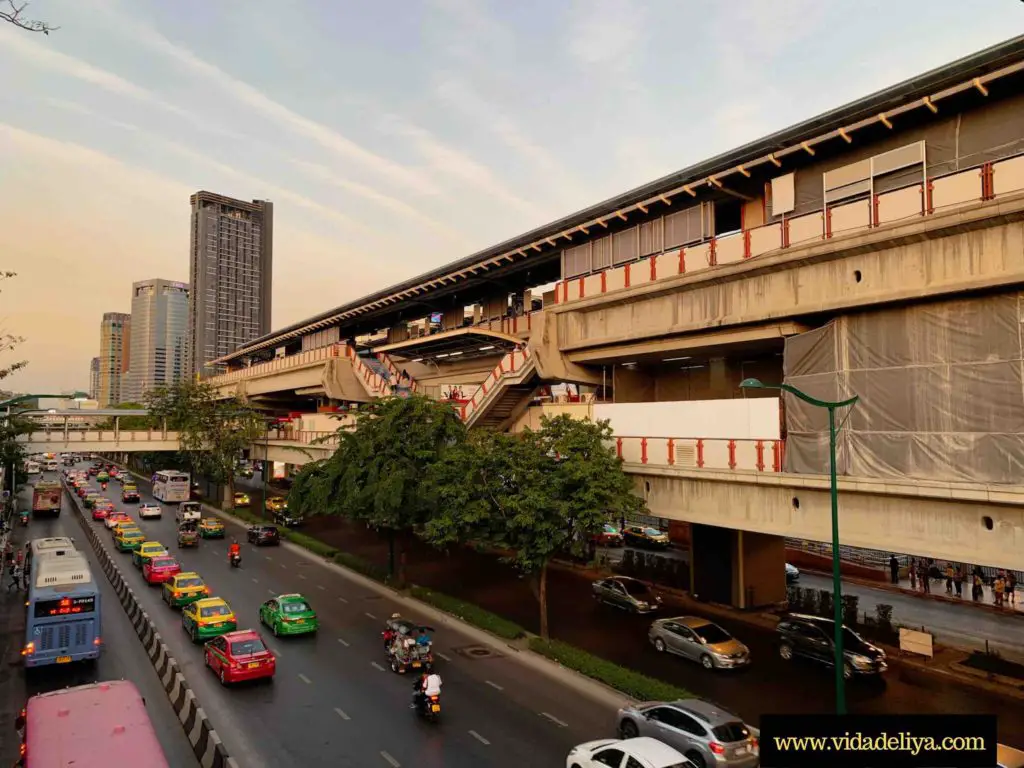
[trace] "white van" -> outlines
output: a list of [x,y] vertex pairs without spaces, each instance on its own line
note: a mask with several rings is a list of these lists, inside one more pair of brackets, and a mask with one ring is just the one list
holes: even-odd
[[45,471],[50,472],[58,472],[60,467],[59,463],[56,459],[52,459],[45,462]]
[[176,523],[179,525],[184,522],[194,521],[198,523],[202,518],[201,506],[199,502],[191,501],[186,501],[179,504],[175,517]]

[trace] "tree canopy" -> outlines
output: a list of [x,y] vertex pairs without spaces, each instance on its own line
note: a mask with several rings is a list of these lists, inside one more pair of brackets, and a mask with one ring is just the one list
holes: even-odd
[[180,452],[187,456],[193,470],[215,483],[227,485],[229,502],[233,498],[235,470],[242,453],[263,436],[265,429],[264,417],[237,397],[221,398],[213,387],[204,382],[183,381],[174,385],[154,390],[147,394],[146,401],[151,416],[157,419],[167,419],[168,429],[179,432]]
[[26,18],[23,14],[29,2],[23,2],[19,5],[15,0],[0,0],[0,21],[10,23],[24,30],[32,32],[40,32],[46,35],[59,28],[40,20]]
[[[135,416],[127,415],[118,418],[119,430],[145,430],[159,427],[162,420],[151,415],[143,415]],[[132,403],[122,403],[112,407],[115,409],[128,411],[145,409],[146,405],[138,403]],[[98,425],[100,429],[114,429],[114,418],[110,418]]]

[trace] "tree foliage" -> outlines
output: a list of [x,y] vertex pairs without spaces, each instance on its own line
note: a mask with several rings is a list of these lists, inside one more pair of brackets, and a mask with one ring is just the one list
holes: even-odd
[[220,398],[215,389],[205,382],[183,381],[171,386],[154,390],[147,394],[146,400],[151,416],[157,419],[167,419],[168,429],[179,432],[181,453],[186,455],[194,471],[202,475],[212,482],[228,486],[228,499],[233,498],[235,473],[241,453],[264,435],[265,425],[262,415],[247,405],[239,398]]
[[612,434],[607,422],[579,421],[566,415],[543,419],[541,429],[514,435],[475,431],[467,442],[446,453],[431,469],[427,485],[434,512],[424,527],[424,537],[438,546],[474,539],[510,551],[507,559],[530,576],[539,602],[541,637],[548,637],[547,566],[554,556],[589,549],[591,538],[610,517],[619,518],[642,507],[642,501],[631,493],[632,485],[611,448],[606,445]]
[[[127,415],[118,418],[119,430],[146,430],[156,428],[160,426],[161,419],[150,415],[143,415],[135,416]],[[114,406],[115,409],[128,411],[145,409],[146,405],[138,403],[122,403]],[[114,418],[109,418],[97,426],[101,429],[114,429]]]
[[432,510],[423,486],[428,469],[446,453],[465,439],[465,428],[450,405],[419,396],[406,398],[390,397],[374,402],[357,413],[354,429],[339,429],[340,445],[330,458],[305,467],[293,483],[289,498],[290,507],[309,515],[338,515],[366,522],[370,526],[387,531],[391,542],[390,575],[395,571],[395,532],[422,527]]
[[[5,356],[12,351],[24,341],[22,337],[12,334],[0,329],[0,355]],[[0,381],[10,376],[27,365],[27,361],[23,360],[19,360],[11,363],[5,361],[0,367]],[[16,277],[16,273],[8,271],[0,271],[0,282]]]
[[44,21],[26,18],[23,14],[29,2],[16,3],[16,0],[3,0],[0,4],[0,21],[7,22],[27,31],[34,32],[40,32],[47,36],[51,31],[55,31],[60,28],[53,26]]

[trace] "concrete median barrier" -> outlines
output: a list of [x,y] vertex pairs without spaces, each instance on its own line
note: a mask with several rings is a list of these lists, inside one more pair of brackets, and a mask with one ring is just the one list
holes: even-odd
[[96,529],[77,497],[65,484],[64,488],[71,502],[72,507],[101,566],[147,653],[198,760],[203,768],[238,768],[237,762],[229,756],[221,740],[180,670],[177,662],[167,647],[149,616],[142,608],[116,562],[100,539]]

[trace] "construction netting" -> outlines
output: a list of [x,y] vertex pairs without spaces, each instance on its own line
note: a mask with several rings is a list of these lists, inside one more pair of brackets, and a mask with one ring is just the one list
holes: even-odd
[[[1015,293],[886,309],[842,317],[821,328],[787,339],[784,357],[785,382],[821,400],[838,401],[858,394],[860,401],[851,409],[839,409],[836,422],[847,419],[837,441],[837,469],[843,475],[877,478],[912,478],[957,482],[1016,484],[1024,483],[1024,392],[1021,293]],[[829,463],[828,412],[785,392],[786,472],[827,474]]]

